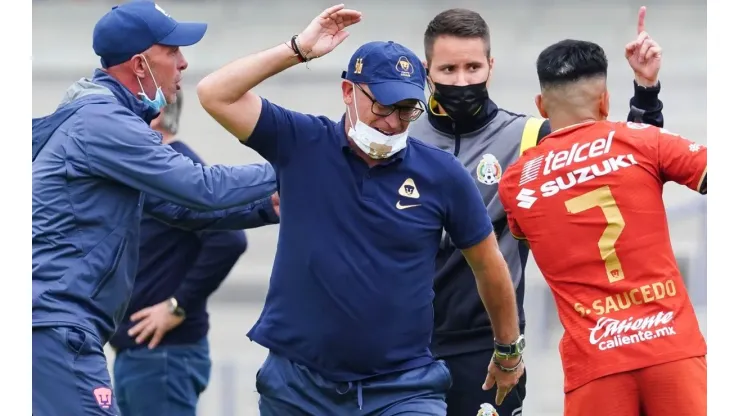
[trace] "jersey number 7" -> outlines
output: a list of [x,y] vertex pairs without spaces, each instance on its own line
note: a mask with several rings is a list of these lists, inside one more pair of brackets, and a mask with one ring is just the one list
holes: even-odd
[[605,263],[606,273],[609,282],[613,283],[624,279],[624,275],[621,263],[615,249],[615,245],[625,226],[625,222],[608,185],[601,187],[570,199],[565,202],[566,207],[569,213],[576,214],[586,211],[592,208],[600,207],[605,217],[607,225],[601,237],[598,241],[598,245],[602,259]]

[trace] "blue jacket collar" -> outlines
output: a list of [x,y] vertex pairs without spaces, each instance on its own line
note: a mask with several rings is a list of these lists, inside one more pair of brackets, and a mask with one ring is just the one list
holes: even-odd
[[101,69],[96,69],[93,76],[93,82],[105,87],[110,90],[119,102],[122,105],[130,110],[135,114],[140,117],[149,125],[152,120],[158,116],[159,112],[152,109],[148,106],[117,80]]

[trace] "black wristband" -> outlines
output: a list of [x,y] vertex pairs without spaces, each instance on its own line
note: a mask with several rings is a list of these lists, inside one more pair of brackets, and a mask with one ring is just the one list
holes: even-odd
[[297,36],[299,35],[293,35],[291,39],[291,47],[297,56],[299,61],[303,63],[308,61],[308,59],[303,53],[300,49],[297,42]]

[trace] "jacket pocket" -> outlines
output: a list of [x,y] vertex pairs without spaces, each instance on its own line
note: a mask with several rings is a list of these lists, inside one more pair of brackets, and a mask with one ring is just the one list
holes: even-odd
[[98,283],[91,294],[91,298],[97,297],[113,276],[115,276],[117,270],[121,259],[125,250],[126,244],[126,239],[122,240],[117,249],[111,266],[107,272],[103,276]]

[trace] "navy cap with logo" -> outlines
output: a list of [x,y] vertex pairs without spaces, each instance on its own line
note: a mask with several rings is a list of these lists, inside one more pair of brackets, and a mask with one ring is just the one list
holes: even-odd
[[93,33],[93,48],[95,52],[101,59],[101,63],[105,68],[126,62],[134,56],[145,51],[156,44],[168,46],[190,46],[201,40],[205,34],[207,27],[207,23],[178,22],[170,16],[159,6],[152,1],[144,0],[135,0],[114,7],[99,20],[95,26]]
[[375,99],[382,105],[391,105],[400,101],[412,99],[424,102],[425,98],[424,90],[426,77],[424,67],[418,57],[409,49],[397,43],[377,41],[364,44],[353,54],[348,65],[348,69],[342,73],[342,78],[357,84],[367,84]]

